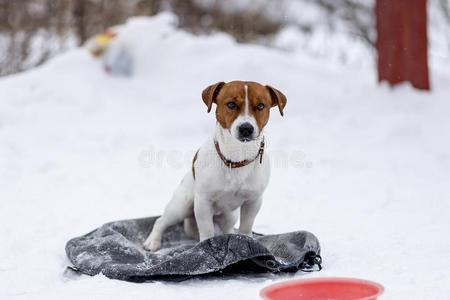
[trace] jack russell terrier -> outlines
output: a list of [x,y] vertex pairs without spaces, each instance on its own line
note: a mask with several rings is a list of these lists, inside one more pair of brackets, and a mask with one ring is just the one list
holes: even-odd
[[155,251],[161,247],[162,234],[168,227],[184,221],[184,229],[187,235],[194,238],[198,238],[202,241],[212,237],[216,234],[224,234],[233,233],[235,224],[240,213],[239,233],[251,236],[254,221],[262,203],[262,195],[268,183],[270,172],[270,164],[266,156],[263,160],[264,146],[264,139],[263,130],[268,121],[271,107],[277,106],[282,116],[287,101],[286,96],[278,90],[270,86],[248,81],[235,81],[227,83],[220,82],[207,87],[202,93],[203,100],[207,107],[207,111],[211,112],[212,104],[216,103],[216,114],[217,124],[214,137],[203,144],[194,157],[191,170],[187,173],[175,191],[171,200],[167,205],[162,216],[157,219],[149,236],[144,243],[144,249]]

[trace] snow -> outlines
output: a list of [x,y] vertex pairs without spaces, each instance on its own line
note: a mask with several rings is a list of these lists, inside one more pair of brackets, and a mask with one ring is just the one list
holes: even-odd
[[[358,277],[378,281],[386,287],[385,299],[447,299],[450,292],[449,228],[450,128],[450,91],[448,66],[436,64],[432,69],[432,93],[419,92],[406,85],[393,89],[377,84],[373,67],[349,67],[303,55],[259,46],[238,44],[224,34],[197,37],[174,28],[176,22],[170,14],[161,14],[154,18],[135,18],[123,27],[117,44],[127,48],[134,57],[136,69],[132,78],[112,77],[104,73],[100,62],[91,57],[85,49],[77,49],[56,57],[43,66],[25,73],[0,79],[0,230],[0,299],[77,299],[84,297],[99,299],[149,298],[166,299],[209,299],[225,294],[228,298],[257,299],[260,288],[279,280],[328,276]],[[324,269],[317,273],[220,280],[135,284],[107,279],[103,276],[75,276],[64,270],[69,264],[64,251],[66,241],[91,230],[108,221],[160,214],[175,186],[190,167],[190,159],[200,144],[212,134],[215,125],[214,114],[208,114],[200,96],[202,89],[213,82],[246,79],[271,84],[286,93],[288,102],[283,119],[274,109],[266,132],[267,150],[272,153],[274,166],[262,209],[256,220],[255,231],[271,233],[305,230],[313,232],[321,240]]]

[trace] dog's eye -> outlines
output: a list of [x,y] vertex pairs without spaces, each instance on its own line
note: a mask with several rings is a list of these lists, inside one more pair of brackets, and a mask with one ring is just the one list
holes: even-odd
[[259,103],[256,107],[257,110],[260,111],[264,109],[265,107],[266,106],[262,103]]
[[232,102],[229,102],[226,104],[229,109],[234,110],[237,108],[237,104],[236,103],[231,101]]

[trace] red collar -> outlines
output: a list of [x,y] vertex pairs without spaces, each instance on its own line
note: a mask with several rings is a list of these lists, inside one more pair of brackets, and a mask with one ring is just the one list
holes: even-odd
[[228,168],[239,168],[247,165],[251,163],[256,160],[259,155],[259,162],[262,163],[262,159],[264,152],[265,143],[264,142],[264,136],[260,144],[260,147],[257,154],[254,158],[250,160],[246,160],[235,162],[232,161],[226,158],[222,153],[220,149],[219,143],[215,140],[214,139],[215,148],[217,153],[220,158]]

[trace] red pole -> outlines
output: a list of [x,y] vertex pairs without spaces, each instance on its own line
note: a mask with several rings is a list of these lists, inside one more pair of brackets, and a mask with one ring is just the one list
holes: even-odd
[[426,90],[430,89],[428,69],[427,36],[427,19],[426,0],[377,0],[375,9],[376,13],[376,18],[377,40],[376,44],[378,55],[378,81],[386,81],[392,86],[402,82],[409,81],[415,88]]

